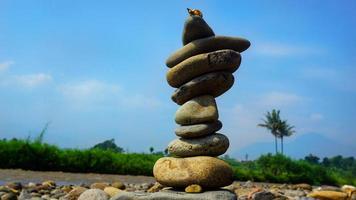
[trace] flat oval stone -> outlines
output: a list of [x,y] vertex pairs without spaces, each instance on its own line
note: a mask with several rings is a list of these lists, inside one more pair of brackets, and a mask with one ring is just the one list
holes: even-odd
[[211,123],[197,124],[193,125],[181,126],[175,129],[175,134],[180,137],[185,138],[191,138],[203,136],[212,134],[221,129],[222,128],[222,124],[220,121],[216,121]]
[[166,186],[171,187],[179,187],[184,188],[188,186],[193,184],[197,184],[205,188],[214,188],[223,187],[231,184],[233,180],[233,172],[231,167],[226,163],[218,158],[205,156],[198,156],[194,157],[182,158],[165,157],[161,158],[156,162],[154,166],[153,171],[154,176],[159,183]]
[[228,139],[225,135],[217,133],[215,134],[209,135],[204,137],[194,138],[189,139],[183,138],[176,139],[171,142],[168,146],[168,152],[173,155],[176,156],[180,157],[203,156],[217,156],[221,155],[225,153],[229,146],[229,141]]
[[189,125],[201,123],[205,122],[209,122],[216,121],[218,118],[218,112],[215,100],[213,96],[207,95],[202,95],[204,96],[199,96],[192,99],[183,104],[182,106],[177,109],[175,116],[175,120],[177,124],[184,125]]
[[228,72],[225,72],[214,72],[210,73],[197,77],[181,86],[177,89],[176,89],[171,98],[175,102],[179,105],[181,105],[193,98],[202,95],[210,95],[214,97],[217,97],[224,93],[231,88],[234,82],[234,78],[232,74]]
[[110,199],[111,200],[237,200],[237,196],[233,193],[227,190],[226,190],[204,191],[206,192],[195,194],[197,193],[187,193],[183,191],[177,191],[171,190],[173,189],[167,190],[166,189],[159,192],[150,193],[148,192],[140,192],[142,191],[134,192],[123,192],[116,196]]
[[194,78],[203,74],[216,71],[220,71],[224,70],[232,73],[237,70],[241,62],[241,57],[239,53],[232,50],[227,49],[223,50],[220,50],[203,54],[196,55],[189,58],[183,61],[172,68],[169,69],[166,75],[167,80],[170,86],[177,88],[178,87]]
[[240,53],[244,51],[249,48],[250,44],[248,40],[241,38],[237,37],[219,36],[213,36],[211,37],[195,40],[189,43],[174,53],[167,59],[166,64],[169,68],[173,67],[184,60],[190,57],[200,54],[225,49],[231,49]]
[[311,197],[316,199],[320,199],[337,200],[346,200],[347,198],[347,194],[343,192],[331,191],[314,191],[310,193],[306,196]]
[[205,21],[202,17],[195,15],[191,16],[190,16],[186,19],[183,30],[182,39],[183,45],[185,45],[192,41],[203,38],[210,37],[215,35],[213,31],[210,27]]

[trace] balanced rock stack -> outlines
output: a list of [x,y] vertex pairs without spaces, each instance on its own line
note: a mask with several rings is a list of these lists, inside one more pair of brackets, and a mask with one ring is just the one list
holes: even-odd
[[180,126],[174,131],[179,138],[171,142],[168,147],[168,151],[173,157],[165,157],[158,160],[154,167],[154,175],[157,181],[163,185],[176,188],[183,188],[196,183],[206,189],[212,189],[222,187],[232,183],[233,171],[229,165],[216,157],[225,153],[229,146],[229,139],[224,135],[216,132],[222,128],[222,123],[218,120],[219,116],[215,98],[221,95],[231,88],[234,82],[234,76],[231,74],[236,71],[240,65],[241,59],[240,53],[248,48],[251,44],[248,40],[236,37],[219,36],[215,36],[214,32],[204,20],[200,11],[188,9],[190,15],[185,23],[183,33],[183,47],[171,55],[165,63],[170,68],[167,73],[167,80],[170,86],[177,88],[172,96],[172,100],[180,106],[175,115],[175,120]]

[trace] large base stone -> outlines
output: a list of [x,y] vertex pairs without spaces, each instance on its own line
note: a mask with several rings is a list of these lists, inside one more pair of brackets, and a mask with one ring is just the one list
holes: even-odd
[[121,193],[116,196],[113,197],[109,200],[169,200],[222,200],[237,200],[237,196],[233,193],[229,191],[226,190],[208,191],[201,193],[187,193],[179,191],[169,190],[165,190],[158,192],[154,193],[136,192],[125,192]]
[[229,164],[219,159],[214,157],[202,156],[198,156],[194,157],[181,158],[165,157],[161,158],[155,163],[153,171],[154,176],[159,183],[165,186],[179,188],[184,188],[188,186],[193,184],[197,184],[203,187],[204,189],[209,188],[218,188],[223,187],[229,185],[233,182],[233,171]]

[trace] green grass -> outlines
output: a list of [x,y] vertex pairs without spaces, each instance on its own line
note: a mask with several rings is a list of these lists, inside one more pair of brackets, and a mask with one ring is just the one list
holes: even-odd
[[61,149],[56,146],[35,141],[23,140],[0,140],[0,168],[19,168],[29,170],[54,171],[77,172],[87,172],[106,173],[119,174],[142,175],[152,175],[152,169],[155,162],[162,156],[158,155],[133,153],[129,154],[117,153],[108,150],[92,149],[79,150],[77,149]]
[[[0,168],[19,168],[27,170],[50,171],[81,172],[138,175],[152,175],[152,170],[154,163],[164,154],[117,153],[109,150],[91,149],[86,149],[82,150],[76,149],[62,149],[54,145],[43,143],[41,139],[36,138],[32,142],[30,139],[24,140],[12,139],[14,140],[0,140]],[[265,182],[284,183],[309,183],[315,185],[325,184],[332,185],[340,185],[347,184],[356,185],[356,176],[353,171],[335,167],[329,167],[318,164],[313,164],[304,160],[294,160],[288,157],[281,155],[274,155],[268,154],[262,156],[255,161],[241,162],[228,158],[224,159],[234,168],[234,175],[236,180],[245,181],[249,180]]]
[[320,164],[313,164],[303,160],[294,160],[281,154],[275,155],[268,154],[260,156],[256,161],[242,162],[237,162],[230,159],[225,161],[230,163],[234,170],[235,179],[243,181],[250,180],[262,182],[287,183],[307,183],[315,185],[327,184],[328,185],[342,185],[347,184],[356,185],[356,175],[349,171],[333,167],[326,167]]

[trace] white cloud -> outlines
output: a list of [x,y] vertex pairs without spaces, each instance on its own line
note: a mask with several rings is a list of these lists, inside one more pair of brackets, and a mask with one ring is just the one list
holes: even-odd
[[148,97],[141,94],[135,94],[131,96],[124,96],[119,99],[120,104],[127,107],[144,107],[151,108],[160,106],[162,103],[157,99],[153,97]]
[[13,82],[15,82],[15,84],[26,87],[35,87],[49,82],[53,79],[51,75],[43,73],[39,73],[37,74],[18,75],[17,75],[13,77]]
[[314,121],[319,121],[324,119],[324,116],[322,114],[318,113],[313,113],[310,115],[310,119]]
[[270,133],[264,129],[257,126],[257,124],[261,123],[265,113],[273,108],[277,109],[281,109],[281,117],[289,121],[294,124],[295,120],[293,115],[289,116],[292,111],[302,104],[306,98],[294,93],[278,92],[274,91],[263,95],[258,96],[254,99],[244,103],[240,103],[231,108],[220,107],[220,113],[221,119],[224,124],[222,132],[227,134],[230,139],[231,145],[232,147],[229,152],[237,152],[239,149],[254,143],[273,140]]
[[223,128],[222,133],[226,134],[230,139],[231,144],[232,148],[231,147],[230,151],[235,151],[238,149],[257,141],[262,141],[270,139],[270,135],[265,133],[266,132],[264,129],[257,127],[257,124],[261,122],[263,115],[266,111],[264,108],[258,107],[251,104],[238,104],[231,109],[221,109],[221,120],[224,124]]
[[342,75],[336,70],[328,68],[314,67],[306,67],[308,68],[304,68],[301,73],[304,78],[315,79],[328,81],[332,81],[340,75]]
[[269,56],[291,56],[304,55],[319,54],[325,51],[325,50],[315,47],[310,47],[292,44],[272,43],[256,43],[254,48],[253,51],[259,54]]
[[119,85],[105,83],[95,80],[88,80],[84,81],[75,83],[69,83],[59,86],[59,88],[62,93],[65,97],[69,99],[81,101],[90,99],[91,98],[99,98],[104,95],[112,95],[117,94],[120,89]]
[[270,92],[262,97],[261,102],[262,105],[273,107],[282,107],[294,105],[302,102],[304,98],[298,95],[293,93],[275,92]]
[[329,67],[318,67],[312,66],[310,67],[306,67],[301,69],[300,74],[302,78],[313,81],[317,81],[318,83],[325,84],[339,90],[346,91],[350,91],[355,92],[356,90],[356,79],[353,77],[356,72],[355,68],[347,66],[337,67],[337,69]]
[[12,61],[5,61],[1,63],[0,64],[0,72],[5,71],[12,65],[15,63]]
[[68,102],[73,106],[77,108],[84,109],[89,109],[103,106],[115,109],[116,108],[124,109],[127,108],[155,108],[161,105],[160,101],[154,97],[136,93],[132,93],[124,90],[120,85],[116,84],[107,83],[102,81],[96,80],[87,80],[83,81],[64,84],[59,86],[59,90]]

